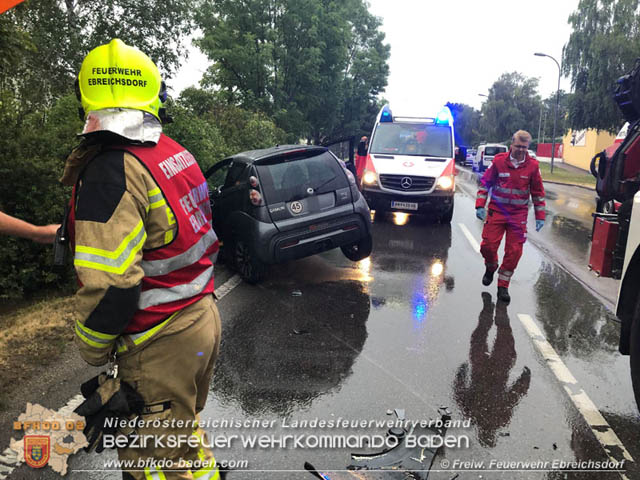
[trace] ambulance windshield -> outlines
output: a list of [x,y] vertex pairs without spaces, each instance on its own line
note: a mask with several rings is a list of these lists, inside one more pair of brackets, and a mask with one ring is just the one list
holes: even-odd
[[405,155],[453,158],[452,148],[451,127],[443,125],[398,123],[380,123],[376,128],[369,153],[378,154]]

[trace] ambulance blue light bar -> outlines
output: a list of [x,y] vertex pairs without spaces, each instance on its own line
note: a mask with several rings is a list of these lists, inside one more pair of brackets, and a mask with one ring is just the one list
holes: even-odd
[[451,112],[448,107],[445,106],[438,114],[436,118],[436,122],[435,123],[439,125],[453,125],[453,118]]
[[389,122],[393,122],[393,118],[392,113],[388,105],[385,105],[382,110],[380,118],[380,123]]

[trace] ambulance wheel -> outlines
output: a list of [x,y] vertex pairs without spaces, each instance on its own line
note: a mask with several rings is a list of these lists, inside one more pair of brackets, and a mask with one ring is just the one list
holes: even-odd
[[438,219],[440,223],[444,224],[448,224],[451,223],[453,215],[454,205],[453,207],[453,202],[452,200],[452,204],[449,210],[448,210],[444,213],[440,215]]
[[631,377],[636,403],[639,410],[640,408],[640,299],[638,299],[632,321],[630,343],[630,357]]
[[264,276],[266,272],[266,265],[257,258],[251,247],[241,240],[234,241],[234,266],[240,275],[247,283],[254,284],[258,283]]
[[369,234],[358,242],[348,245],[340,247],[343,254],[350,260],[355,262],[363,259],[369,257],[372,251],[372,236]]

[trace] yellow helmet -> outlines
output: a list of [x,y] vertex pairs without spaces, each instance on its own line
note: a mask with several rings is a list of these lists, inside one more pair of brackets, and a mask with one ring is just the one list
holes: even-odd
[[160,120],[159,111],[162,104],[166,99],[166,90],[158,69],[148,56],[136,48],[127,45],[119,39],[114,39],[107,44],[99,46],[88,53],[82,64],[76,85],[85,115],[92,111],[108,108],[127,108],[140,110],[150,113]]

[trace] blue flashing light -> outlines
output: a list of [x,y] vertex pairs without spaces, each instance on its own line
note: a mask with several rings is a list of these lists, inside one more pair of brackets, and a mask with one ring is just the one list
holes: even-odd
[[392,113],[388,105],[385,105],[382,110],[381,116],[380,117],[380,121],[381,123],[386,122],[393,122],[393,120]]
[[451,112],[448,107],[445,106],[438,114],[436,120],[436,124],[443,125],[453,125],[453,118]]

